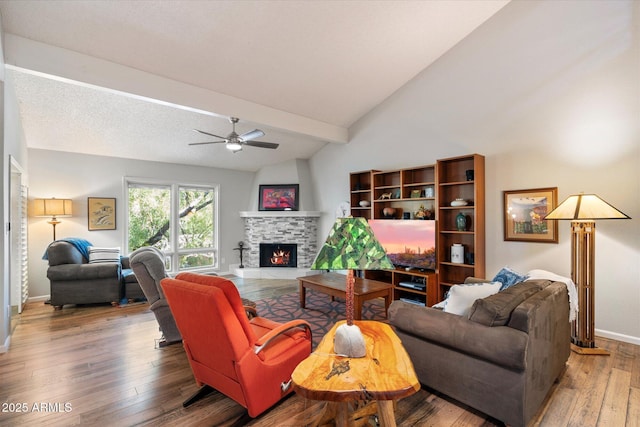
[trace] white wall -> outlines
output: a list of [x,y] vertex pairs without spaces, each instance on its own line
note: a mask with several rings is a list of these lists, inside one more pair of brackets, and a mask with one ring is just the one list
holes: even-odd
[[[486,23],[351,128],[351,142],[347,145],[329,144],[310,160],[313,183],[321,187],[318,210],[333,212],[340,201],[348,200],[348,174],[353,171],[407,167],[434,163],[436,159],[478,152],[486,156],[487,275],[493,275],[505,264],[523,272],[540,267],[570,277],[569,223],[560,221],[559,245],[503,241],[502,191],[543,187],[558,187],[560,201],[576,192],[594,192],[633,218],[625,221],[599,221],[597,225],[596,262],[596,329],[600,334],[640,344],[640,78],[640,1],[538,2],[512,2]],[[329,230],[331,221],[324,219],[321,225],[321,240]]]
[[269,166],[263,168],[256,173],[253,184],[248,211],[258,211],[259,193],[259,185],[270,184],[299,184],[299,211],[314,211],[316,203],[311,179],[309,161],[305,159],[295,159]]
[[[238,213],[247,209],[255,173],[228,170],[85,155],[43,150],[29,149],[30,199],[48,197],[73,199],[73,218],[60,218],[61,222],[56,229],[56,237],[82,237],[97,246],[116,246],[125,247],[124,225],[126,221],[123,180],[124,176],[163,179],[186,183],[218,184],[220,188],[219,204],[220,208],[220,271],[227,272],[229,264],[239,263],[237,252],[232,250],[244,236],[244,224]],[[41,258],[52,239],[52,226],[47,223],[47,218],[29,218],[29,260],[30,298],[49,295],[49,283],[46,277],[47,262]],[[116,231],[87,231],[87,197],[116,197]]]

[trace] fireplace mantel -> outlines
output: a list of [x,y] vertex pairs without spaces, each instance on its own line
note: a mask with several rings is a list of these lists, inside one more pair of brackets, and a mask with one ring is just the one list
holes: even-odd
[[240,218],[256,218],[285,217],[320,217],[323,212],[317,211],[240,211]]

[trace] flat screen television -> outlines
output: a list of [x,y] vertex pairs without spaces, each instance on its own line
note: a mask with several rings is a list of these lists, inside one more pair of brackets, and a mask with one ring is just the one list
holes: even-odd
[[369,223],[376,237],[385,250],[389,258],[396,268],[411,268],[423,270],[436,270],[436,251],[435,247],[436,235],[436,225],[434,220],[379,220],[371,219]]

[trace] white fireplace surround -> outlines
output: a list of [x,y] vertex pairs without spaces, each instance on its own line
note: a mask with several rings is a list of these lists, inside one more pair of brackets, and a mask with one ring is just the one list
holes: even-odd
[[[316,211],[240,211],[240,217],[244,218],[245,226],[244,244],[247,248],[243,262],[245,269],[236,268],[233,273],[239,277],[250,278],[293,279],[297,277],[310,274],[309,268],[315,258],[318,248],[318,223],[322,212]],[[259,243],[297,243],[297,268],[277,268],[269,267],[259,268]]]

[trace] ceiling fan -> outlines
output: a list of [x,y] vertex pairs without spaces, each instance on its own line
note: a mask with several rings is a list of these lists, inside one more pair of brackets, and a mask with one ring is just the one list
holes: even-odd
[[194,131],[210,136],[212,136],[220,139],[219,141],[215,141],[191,143],[188,145],[202,145],[209,144],[224,143],[226,148],[235,153],[242,150],[243,145],[262,148],[274,149],[278,148],[279,144],[275,143],[259,141],[254,140],[265,135],[263,131],[257,129],[238,135],[235,130],[235,126],[239,119],[235,117],[230,117],[230,121],[233,125],[233,129],[231,133],[224,137],[196,129]]

